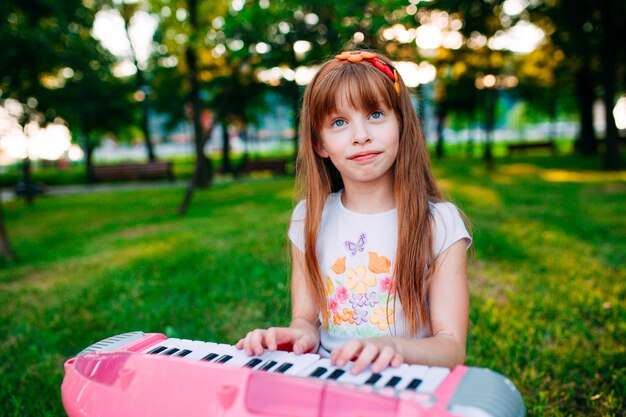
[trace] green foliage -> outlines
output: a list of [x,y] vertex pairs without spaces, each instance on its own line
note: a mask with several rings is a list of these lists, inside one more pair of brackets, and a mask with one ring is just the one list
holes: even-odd
[[[288,271],[285,233],[292,204],[292,179],[284,178],[221,183],[198,195],[185,218],[174,215],[183,190],[179,187],[43,198],[30,208],[17,201],[4,206],[5,221],[20,263],[0,263],[0,416],[63,416],[59,390],[63,374],[63,362],[85,347],[105,337],[132,330],[164,332],[172,336],[233,343],[251,328],[289,322]],[[531,416],[622,416],[626,391],[626,311],[623,301],[626,296],[626,255],[623,249],[626,227],[622,209],[626,201],[626,179],[622,173],[603,173],[592,169],[596,162],[569,157],[555,158],[538,157],[499,162],[497,171],[490,175],[470,161],[452,158],[434,163],[442,187],[473,222],[475,249],[469,268],[471,291],[471,325],[468,343],[468,365],[492,368],[510,377],[522,391]]]

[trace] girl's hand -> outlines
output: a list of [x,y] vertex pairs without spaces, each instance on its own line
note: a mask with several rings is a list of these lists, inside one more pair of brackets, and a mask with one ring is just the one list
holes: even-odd
[[319,341],[319,337],[316,332],[305,329],[290,327],[273,327],[268,329],[257,329],[250,332],[242,339],[237,342],[236,348],[245,350],[247,354],[251,356],[255,355],[258,356],[263,354],[264,350],[275,351],[279,348],[287,350],[291,349],[294,353],[299,354],[316,351]]
[[398,352],[398,348],[391,338],[383,337],[376,338],[354,339],[343,345],[335,349],[331,353],[331,361],[334,365],[342,367],[351,360],[355,360],[351,370],[351,374],[358,374],[370,365],[372,373],[379,373],[388,366],[399,367],[404,361],[402,355]]

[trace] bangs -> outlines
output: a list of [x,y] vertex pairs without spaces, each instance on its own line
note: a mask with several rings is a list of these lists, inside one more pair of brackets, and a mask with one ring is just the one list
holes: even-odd
[[317,93],[312,95],[310,105],[312,122],[314,127],[314,131],[319,131],[327,116],[341,110],[340,105],[348,106],[356,110],[368,113],[378,110],[383,106],[394,111],[398,114],[398,98],[394,89],[393,82],[384,73],[367,62],[351,63],[339,61],[317,78],[315,91]]

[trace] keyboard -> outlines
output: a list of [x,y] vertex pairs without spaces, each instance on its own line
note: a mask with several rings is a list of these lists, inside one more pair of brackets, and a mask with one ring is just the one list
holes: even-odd
[[498,373],[484,368],[460,366],[453,369],[405,364],[374,373],[368,369],[354,376],[350,371],[352,362],[343,367],[332,366],[329,359],[315,354],[298,355],[286,351],[265,352],[259,356],[250,356],[228,344],[173,338],[157,333],[132,332],[106,338],[88,347],[65,363],[65,375],[61,389],[63,404],[69,417],[183,416],[298,417],[351,417],[466,416],[523,417],[526,412],[521,394],[510,380]]

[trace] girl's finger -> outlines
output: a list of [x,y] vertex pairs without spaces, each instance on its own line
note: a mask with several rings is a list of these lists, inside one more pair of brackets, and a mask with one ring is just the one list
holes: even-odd
[[383,371],[386,367],[390,365],[396,354],[393,348],[389,346],[385,346],[379,353],[377,358],[373,362],[371,366],[372,373],[379,373]]
[[402,356],[396,353],[393,358],[391,362],[391,366],[394,367],[398,367],[404,363],[404,360]]
[[248,339],[248,348],[246,349],[249,355],[252,356],[254,355],[258,356],[262,355],[265,348],[264,344],[264,340],[265,330],[257,329],[248,334],[247,341]]
[[275,351],[277,348],[278,343],[277,340],[277,335],[278,329],[276,328],[270,328],[266,331],[265,338],[265,343],[269,351]]
[[357,374],[364,370],[379,356],[379,348],[373,344],[369,343],[365,344],[351,369],[352,374]]
[[342,367],[349,361],[358,356],[361,352],[363,348],[364,344],[361,340],[354,339],[335,349],[331,353],[331,363],[337,366]]

